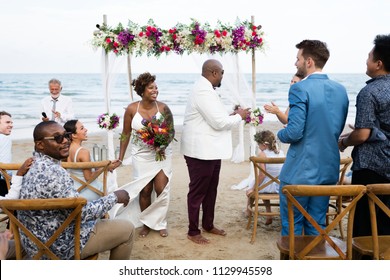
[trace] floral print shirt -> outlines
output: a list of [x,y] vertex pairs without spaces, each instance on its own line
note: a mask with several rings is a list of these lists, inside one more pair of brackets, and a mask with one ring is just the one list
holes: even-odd
[[[79,195],[68,172],[61,166],[61,162],[55,159],[35,151],[34,155],[35,159],[28,173],[24,176],[20,193],[20,199],[49,198],[57,198],[78,197]],[[50,238],[55,230],[59,227],[72,210],[37,210],[35,211],[18,211],[18,217],[24,225],[44,243]],[[85,205],[82,210],[82,216],[80,236],[80,246],[82,251],[89,238],[89,235],[98,219],[100,218],[117,203],[117,196],[113,193],[100,198]],[[74,255],[74,221],[49,248],[62,259],[72,259]],[[23,246],[29,256],[35,255],[38,251],[36,246],[22,232],[21,237]]]
[[373,78],[367,81],[367,84],[359,93],[356,100],[356,113],[355,128],[371,128],[375,127],[377,122],[379,126],[378,128],[385,134],[387,139],[383,141],[365,142],[354,147],[352,154],[353,161],[352,170],[369,169],[390,180],[390,167],[389,169],[390,156],[390,74],[387,74]]

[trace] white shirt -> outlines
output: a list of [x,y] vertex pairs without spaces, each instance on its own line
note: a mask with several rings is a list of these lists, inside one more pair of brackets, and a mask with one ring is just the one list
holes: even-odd
[[[70,97],[60,94],[60,95],[57,100],[56,105],[56,109],[60,114],[60,118],[55,118],[54,122],[55,121],[61,124],[62,125],[69,120],[74,119],[74,114],[73,109],[72,100]],[[41,102],[41,112],[45,112],[47,116],[51,121],[52,119],[52,114],[53,100],[51,96],[50,95],[45,97],[44,97]]]
[[12,140],[10,135],[5,135],[0,133],[0,162],[5,163],[11,163],[12,161]]
[[184,118],[181,142],[181,153],[189,157],[206,160],[223,159],[229,159],[232,155],[232,145],[231,128],[240,123],[242,119],[240,115],[229,115],[219,96],[213,88],[211,83],[207,79],[202,76],[195,84],[193,89],[188,99]]

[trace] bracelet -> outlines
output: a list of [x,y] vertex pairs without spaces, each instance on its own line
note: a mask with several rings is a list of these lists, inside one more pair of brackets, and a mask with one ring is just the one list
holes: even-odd
[[118,160],[122,166],[123,161],[119,159]]

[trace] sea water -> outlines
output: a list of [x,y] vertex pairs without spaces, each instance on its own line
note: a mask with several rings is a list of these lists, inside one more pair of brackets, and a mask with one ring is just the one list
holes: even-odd
[[[98,115],[107,112],[107,103],[111,114],[115,113],[122,118],[127,104],[141,99],[134,91],[132,100],[130,96],[130,90],[127,74],[116,74],[109,91],[111,100],[106,103],[101,74],[0,74],[0,109],[11,113],[14,123],[12,134],[12,139],[31,139],[34,126],[41,121],[41,99],[49,94],[47,82],[52,78],[60,79],[63,87],[62,94],[72,98],[75,117],[83,122],[90,132],[96,132],[100,130],[96,122]],[[158,100],[168,104],[174,116],[175,125],[181,125],[183,121],[186,102],[194,83],[199,77],[198,73],[191,74],[159,73],[156,80],[159,91]],[[260,108],[265,115],[264,121],[277,121],[275,115],[265,113],[263,105],[272,101],[276,103],[283,111],[288,107],[288,93],[289,85],[292,74],[262,74],[256,74],[256,92],[255,96],[256,106]],[[350,102],[347,123],[354,123],[356,97],[361,88],[365,86],[365,82],[369,78],[364,74],[328,74],[330,78],[339,82],[346,87]],[[228,111],[232,109],[238,102],[224,93],[232,90],[225,86],[229,77],[226,73],[221,88],[217,89],[217,93],[221,96]],[[248,106],[252,108],[253,92],[244,92],[242,98]],[[248,88],[252,89],[252,74],[243,74],[244,79],[247,83]],[[121,131],[122,122],[118,129]],[[137,73],[132,75],[137,78]]]

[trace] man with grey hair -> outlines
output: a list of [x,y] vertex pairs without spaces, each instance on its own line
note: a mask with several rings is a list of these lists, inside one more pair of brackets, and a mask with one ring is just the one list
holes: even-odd
[[50,92],[50,96],[44,97],[41,102],[42,108],[41,113],[42,111],[42,121],[47,121],[52,120],[64,125],[65,122],[69,120],[74,119],[74,114],[73,110],[72,99],[67,96],[61,95],[62,87],[61,82],[57,79],[51,79],[48,83],[49,88]]

